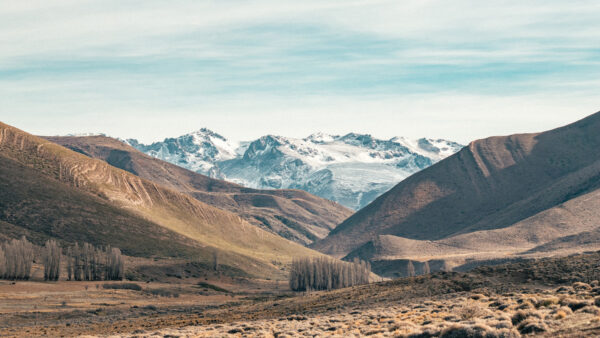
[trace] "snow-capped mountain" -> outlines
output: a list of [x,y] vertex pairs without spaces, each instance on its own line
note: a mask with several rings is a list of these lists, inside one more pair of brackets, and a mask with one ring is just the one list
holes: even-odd
[[147,154],[154,157],[209,176],[222,178],[219,173],[217,166],[219,162],[236,158],[241,155],[237,151],[243,152],[243,145],[238,142],[231,142],[222,136],[207,129],[203,128],[195,132],[175,138],[168,138],[161,142],[156,142],[149,145],[140,144],[137,140],[133,139],[126,140],[130,145]]
[[127,140],[129,144],[150,155],[200,173],[238,183],[253,188],[267,188],[280,189],[284,188],[301,189],[354,209],[361,208],[405,178],[458,151],[463,146],[447,140],[422,139],[414,140],[398,137],[387,140],[376,139],[370,135],[352,133],[341,136],[318,133],[302,139],[268,135],[251,142],[232,143],[222,136],[206,129],[202,129],[196,132],[144,146],[135,140]]

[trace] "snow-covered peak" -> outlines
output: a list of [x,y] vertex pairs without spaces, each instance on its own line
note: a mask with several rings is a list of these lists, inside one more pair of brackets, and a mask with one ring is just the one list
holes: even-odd
[[377,140],[372,135],[368,134],[349,133],[337,139],[347,144],[361,147],[372,148],[376,146]]
[[313,143],[320,144],[329,143],[340,137],[335,135],[327,134],[322,132],[318,132],[313,134],[312,134],[305,138],[304,141],[308,141]]
[[212,131],[212,130],[206,128],[202,128],[198,130],[188,134],[186,135],[191,135],[196,138],[199,139],[203,139],[207,140],[212,139],[219,139],[225,141],[227,141],[227,139],[219,134]]
[[231,142],[221,135],[206,128],[203,128],[179,138],[184,138],[187,136],[191,136],[193,143],[197,145],[201,148],[207,148],[215,150],[215,160],[228,160],[237,157],[237,153],[236,151],[239,146],[239,142]]
[[305,190],[319,196],[336,201],[351,208],[357,209],[364,206],[408,176],[458,151],[462,146],[450,141],[424,138],[415,140],[399,137],[386,140],[378,139],[368,134],[351,133],[341,136],[336,136],[323,133],[315,133],[303,139],[272,135],[267,135],[248,142],[230,142],[224,137],[207,129],[202,129],[176,138],[169,138],[148,146],[139,144],[133,140],[128,140],[131,145],[150,155],[198,172],[254,188],[289,188]]
[[403,137],[394,137],[389,141],[401,144],[408,148],[412,152],[432,159],[438,161],[455,153],[463,147],[463,146],[455,142],[441,139],[422,138],[418,139],[411,139]]
[[101,136],[106,136],[106,134],[102,133],[69,133],[71,134],[67,134],[64,136],[71,137],[84,137]]

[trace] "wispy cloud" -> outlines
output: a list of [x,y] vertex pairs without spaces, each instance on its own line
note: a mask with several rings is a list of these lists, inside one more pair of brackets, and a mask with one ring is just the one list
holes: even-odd
[[[120,1],[63,0],[55,1],[6,2],[0,5],[0,119],[47,134],[66,129],[101,128],[104,132],[147,139],[155,138],[166,121],[180,121],[166,128],[172,133],[189,131],[190,124],[222,126],[242,139],[264,133],[279,116],[299,116],[293,130],[281,119],[280,129],[298,133],[320,129],[357,130],[364,127],[364,115],[374,115],[376,120],[408,121],[416,127],[406,131],[434,136],[430,131],[462,141],[492,133],[509,133],[518,121],[497,122],[497,115],[520,119],[535,131],[539,120],[562,109],[572,115],[548,120],[558,124],[594,111],[594,95],[599,91],[600,59],[600,4],[596,1],[434,1],[430,0],[310,1]],[[372,124],[372,133],[394,134],[393,125]],[[472,130],[456,129],[454,121],[476,120]],[[236,121],[255,121],[255,130],[237,126]]]

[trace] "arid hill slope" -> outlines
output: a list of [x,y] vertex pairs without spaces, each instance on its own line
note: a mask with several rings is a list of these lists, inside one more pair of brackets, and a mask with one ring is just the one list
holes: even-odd
[[[3,220],[10,224],[28,227],[27,217],[36,220],[33,231],[39,232],[41,227],[51,224],[61,224],[63,216],[74,208],[85,208],[88,203],[80,203],[73,206],[62,202],[60,192],[69,200],[77,200],[78,196],[74,195],[73,190],[90,198],[98,199],[120,213],[126,212],[155,225],[161,231],[182,237],[193,246],[215,248],[228,254],[244,258],[235,260],[244,265],[243,269],[253,274],[277,271],[295,256],[315,255],[316,253],[297,244],[253,226],[233,213],[218,209],[188,196],[109,165],[105,162],[78,153],[41,138],[33,136],[13,127],[0,123],[0,157],[5,164],[1,168],[8,170],[3,178],[6,182],[2,192],[11,205],[2,208]],[[91,203],[89,215],[80,215],[81,234],[87,231],[87,224],[96,222],[100,217],[105,219],[103,223],[118,228],[113,230],[106,228],[98,229],[107,240],[127,226],[129,221],[115,222],[111,214],[101,210],[94,210],[98,203]],[[145,230],[143,222],[139,228],[123,229],[132,232],[123,241],[144,241]],[[10,218],[27,205],[31,199],[41,208],[31,208],[15,220]],[[44,200],[53,202],[52,214],[47,213],[42,207]],[[157,252],[167,243],[143,243]],[[58,185],[55,192],[44,189],[50,180]],[[68,228],[61,230],[62,239],[69,240],[66,236],[74,225],[72,221]],[[29,174],[21,179],[21,184],[12,184],[21,172]],[[29,187],[28,183],[39,179],[41,185]],[[87,236],[92,237],[96,236],[91,230]]]
[[329,201],[300,190],[260,190],[245,188],[239,185],[211,178],[151,157],[115,139],[103,136],[92,136],[90,137],[45,137],[46,139],[91,157],[104,160],[111,165],[130,172],[142,178],[187,194],[203,202],[240,215],[252,224],[304,245],[325,237],[333,228],[351,215],[352,211],[339,204]]
[[[543,133],[494,137],[473,142],[458,153],[410,177],[338,226],[328,237],[314,245],[315,249],[340,257],[358,249],[376,256],[389,258],[439,256],[489,251],[495,256],[498,251],[511,252],[530,249],[565,236],[571,236],[600,226],[599,196],[600,176],[600,112],[573,124]],[[380,235],[387,235],[382,242]],[[366,250],[369,245],[373,250]]]

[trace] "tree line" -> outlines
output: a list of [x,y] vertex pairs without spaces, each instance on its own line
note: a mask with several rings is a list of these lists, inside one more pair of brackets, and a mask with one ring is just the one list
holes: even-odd
[[369,283],[369,279],[371,274],[371,268],[369,263],[355,258],[353,262],[346,262],[327,257],[295,258],[292,263],[289,279],[291,289],[295,291],[328,290]]
[[81,247],[77,242],[74,246],[67,249],[67,280],[85,281],[102,280],[122,280],[124,276],[124,263],[121,253],[119,249],[108,246],[104,248],[100,247],[95,247],[88,243],[84,243]]
[[46,241],[44,247],[39,247],[29,242],[26,238],[14,239],[5,243],[0,243],[0,278],[11,280],[28,280],[31,276],[31,271],[34,261],[43,264],[44,274],[44,280],[55,281],[61,277],[61,262],[66,262],[67,279],[79,281],[86,280],[122,280],[124,276],[125,265],[121,252],[118,248],[106,247],[96,247],[88,243],[78,244],[64,249],[53,239]]
[[[412,261],[408,259],[406,269],[406,276],[409,277],[413,277],[418,275],[414,265]],[[430,274],[431,272],[430,266],[428,261],[424,261],[421,266],[421,269],[420,274]],[[441,267],[439,271],[449,272],[453,270],[450,264],[445,260],[444,260]]]

